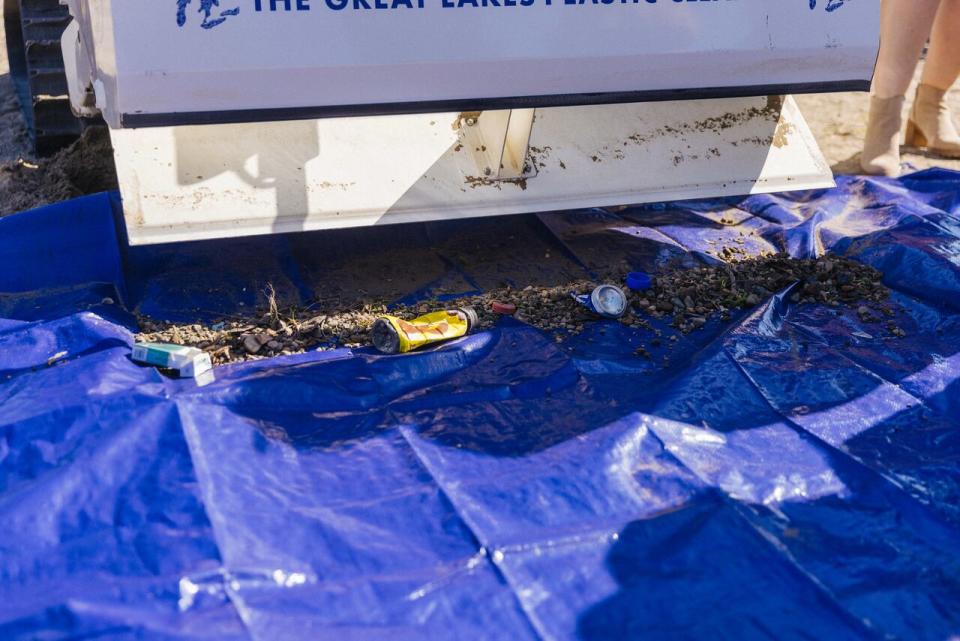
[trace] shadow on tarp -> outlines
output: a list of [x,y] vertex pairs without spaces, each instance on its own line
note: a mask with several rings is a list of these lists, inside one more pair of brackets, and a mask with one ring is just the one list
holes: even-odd
[[584,267],[549,234],[535,215],[327,231],[128,248],[125,255],[128,289],[128,305],[152,316],[187,321],[248,312],[265,302],[263,292],[269,283],[274,287],[281,305],[305,306],[317,300],[328,306],[350,308],[368,302],[405,302],[435,296],[440,298],[479,293],[486,289],[505,286],[559,285],[588,275]]
[[[18,269],[0,271],[0,526],[0,636],[7,638],[225,639],[640,638],[945,638],[960,633],[960,513],[960,313],[960,175],[935,169],[894,181],[843,177],[835,190],[564,213],[118,249],[115,195],[104,194],[0,219],[0,259]],[[511,283],[558,284],[611,268],[650,270],[714,262],[711,252],[731,242],[752,252],[783,250],[802,258],[832,250],[880,267],[903,310],[896,320],[909,337],[888,339],[847,310],[791,305],[782,294],[754,311],[654,348],[649,332],[600,321],[566,342],[507,318],[492,329],[421,353],[390,358],[365,349],[310,353],[221,367],[208,387],[168,379],[128,361],[135,312],[182,320],[248,313],[269,281],[288,303],[461,294]],[[632,354],[641,343],[653,352],[650,361]]]

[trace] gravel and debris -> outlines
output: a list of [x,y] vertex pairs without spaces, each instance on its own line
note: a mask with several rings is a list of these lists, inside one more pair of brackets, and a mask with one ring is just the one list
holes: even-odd
[[[442,301],[427,300],[414,305],[388,305],[381,303],[360,303],[348,308],[325,308],[319,303],[308,308],[279,308],[271,286],[263,292],[267,305],[250,319],[226,319],[211,323],[174,324],[142,317],[138,341],[166,342],[197,347],[209,353],[215,365],[316,350],[369,345],[368,333],[377,316],[387,312],[407,319],[440,309],[470,306],[478,312],[480,330],[491,327],[500,316],[492,311],[494,302],[503,310],[516,306],[515,319],[553,333],[558,343],[599,319],[573,299],[570,292],[587,293],[602,281],[579,280],[556,286],[530,286],[520,289],[505,287],[477,295]],[[619,321],[629,326],[650,331],[650,346],[675,345],[679,336],[702,328],[713,318],[727,323],[737,311],[753,308],[794,284],[789,300],[795,304],[817,304],[852,310],[863,323],[877,324],[890,338],[907,335],[895,322],[896,313],[879,271],[843,257],[828,256],[813,260],[796,260],[779,253],[688,269],[668,270],[653,277],[650,290],[627,292],[631,309]],[[603,281],[623,285],[626,273]],[[674,335],[666,336],[657,326],[669,325]],[[650,356],[645,345],[635,351],[641,357]]]
[[893,317],[893,307],[888,303],[889,291],[882,283],[882,274],[875,269],[852,260],[833,256],[803,260],[793,259],[783,254],[774,254],[706,267],[674,271],[654,277],[654,287],[648,292],[633,293],[631,302],[635,308],[654,317],[670,316],[674,327],[685,333],[703,326],[710,315],[717,314],[721,320],[728,321],[733,310],[755,307],[776,293],[796,283],[790,295],[790,302],[800,304],[817,303],[835,307],[855,307],[863,322],[875,322],[880,316]]

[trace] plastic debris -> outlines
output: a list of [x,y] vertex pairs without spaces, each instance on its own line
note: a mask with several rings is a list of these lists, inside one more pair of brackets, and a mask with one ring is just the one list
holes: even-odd
[[650,275],[644,272],[631,272],[627,274],[625,281],[628,288],[634,291],[644,291],[650,289],[652,286],[652,279]]
[[138,343],[134,345],[131,357],[135,362],[147,364],[174,371],[181,377],[197,377],[213,369],[210,355],[197,348],[165,343]]

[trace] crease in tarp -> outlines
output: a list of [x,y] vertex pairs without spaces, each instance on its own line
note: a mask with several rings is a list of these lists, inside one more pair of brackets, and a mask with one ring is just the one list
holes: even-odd
[[[754,313],[753,318],[763,318],[757,325],[767,327],[787,323],[810,342],[819,344],[822,349],[832,354],[835,362],[847,363],[850,368],[874,379],[877,383],[870,391],[837,405],[832,405],[822,410],[789,412],[778,404],[767,388],[755,379],[734,352],[724,348],[745,378],[783,420],[823,442],[825,446],[835,448],[858,463],[874,470],[903,491],[901,481],[890,477],[887,470],[873,467],[843,447],[846,442],[905,411],[922,410],[935,414],[941,413],[938,409],[929,406],[924,397],[912,393],[900,383],[886,378],[869,367],[869,362],[851,359],[833,349],[818,336],[796,322],[786,320],[783,309],[785,295],[779,294],[760,311]],[[863,416],[871,422],[864,422],[854,432],[846,431],[841,434],[826,434],[821,430],[812,429],[813,423],[830,424],[834,433],[840,420],[832,421],[830,417],[843,412],[847,403],[854,401],[875,406],[879,410],[869,416]],[[892,395],[896,397],[895,405],[888,400],[881,403],[868,403],[871,398]],[[754,331],[754,335],[775,339],[780,332]],[[737,327],[731,333],[743,332],[742,327]],[[949,362],[958,358],[956,354],[944,361]],[[926,372],[928,368],[909,377],[918,376]],[[946,385],[939,385],[939,391],[946,389]],[[944,415],[947,420],[958,418]],[[911,495],[915,499],[919,497]]]
[[[941,639],[960,634],[960,513],[952,506],[960,495],[958,318],[960,175],[938,169],[893,180],[841,177],[833,190],[408,226],[116,250],[113,232],[116,196],[97,196],[0,220],[0,255],[25,269],[0,275],[0,378],[0,520],[10,536],[0,560],[0,636],[6,639],[104,637],[120,639],[539,639],[760,638]],[[715,323],[678,341],[668,367],[631,355],[643,332],[602,322],[563,343],[514,321],[422,353],[386,358],[367,349],[303,354],[221,367],[210,386],[165,379],[127,359],[134,311],[178,319],[248,310],[267,281],[292,301],[335,295],[331,276],[351,286],[350,261],[392,251],[406,259],[429,255],[406,297],[442,292],[445,297],[532,278],[554,285],[619,264],[639,272],[717,262],[707,251],[739,238],[750,251],[784,250],[799,258],[837,252],[882,268],[905,312],[906,340],[882,340],[851,313],[788,303],[789,289],[723,327]],[[47,367],[44,353],[57,348],[73,356]],[[28,267],[41,256],[54,258],[35,271]]]
[[[182,413],[180,400],[173,400],[178,418],[178,425],[185,439],[191,463],[200,488],[201,506],[211,527],[212,542],[222,563],[219,567],[196,574],[182,576],[178,582],[179,596],[176,608],[181,612],[189,611],[198,601],[198,595],[216,598],[221,595],[229,602],[252,641],[257,639],[250,627],[249,616],[241,598],[234,587],[239,584],[238,573],[223,565],[224,556],[218,531],[222,526],[216,514],[210,512],[216,505],[209,495],[209,481],[205,479],[209,474],[209,468],[202,448],[198,447],[194,426],[189,420],[185,421]],[[265,577],[262,571],[259,578],[281,586],[294,585],[307,580],[307,576],[299,572],[286,572],[282,569],[276,568]]]
[[[857,435],[848,433],[839,441],[826,440],[823,434],[813,430],[798,421],[798,415],[788,413],[771,402],[767,390],[754,379],[746,368],[733,355],[727,354],[748,383],[761,395],[768,404],[769,408],[781,418],[784,424],[817,441],[821,447],[829,449],[872,472],[876,473],[896,489],[912,500],[918,498],[907,492],[900,481],[890,477],[886,470],[873,467],[843,447],[844,443]],[[883,384],[889,385],[891,389],[903,391],[897,384],[888,381],[864,368],[859,368],[873,375]],[[831,412],[842,408],[842,406],[834,406],[822,412],[802,415],[806,417],[829,416]],[[868,430],[892,416],[895,412],[891,412],[887,415],[876,417],[875,423],[864,427],[863,432]],[[925,407],[923,400],[903,392],[914,402],[905,408]],[[873,391],[861,396],[857,400],[867,398],[879,389],[879,385]],[[779,500],[763,501],[764,504],[780,503],[783,498]],[[932,512],[930,517],[941,518],[938,514]],[[929,507],[920,503],[925,510]],[[821,480],[833,481],[833,478]]]
[[[409,430],[401,425],[398,430],[425,471],[430,475],[433,481],[444,495],[478,544],[478,552],[474,558],[478,560],[491,556],[490,561],[499,576],[510,586],[510,579],[499,565],[503,552],[499,547],[489,545],[471,522],[469,515],[462,512],[457,502],[444,485],[430,469],[429,462],[422,457],[415,446]],[[511,586],[517,605],[521,610],[529,625],[538,640],[543,641],[550,638],[538,623],[536,617],[527,609],[526,605],[515,587]],[[414,595],[418,598],[426,593],[427,586],[416,591]],[[435,585],[429,585],[430,591],[436,589]]]

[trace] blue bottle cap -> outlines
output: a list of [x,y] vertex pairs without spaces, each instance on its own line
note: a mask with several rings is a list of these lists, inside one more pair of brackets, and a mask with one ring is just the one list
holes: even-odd
[[628,288],[634,291],[641,291],[650,289],[652,285],[652,279],[647,273],[641,272],[630,272],[626,278],[626,284]]

